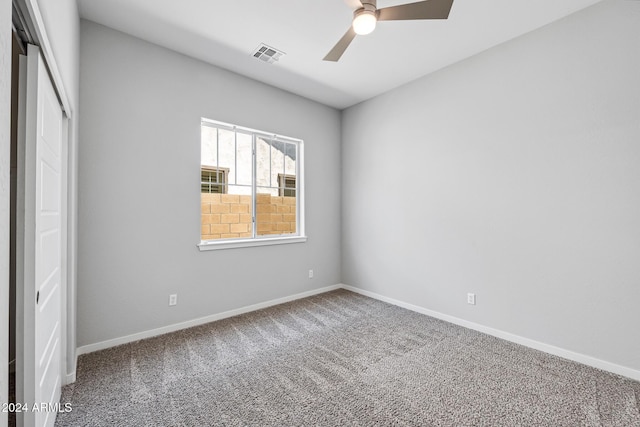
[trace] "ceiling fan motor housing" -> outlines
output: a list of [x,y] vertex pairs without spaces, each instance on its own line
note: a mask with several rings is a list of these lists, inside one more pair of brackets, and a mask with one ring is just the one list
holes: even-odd
[[369,3],[363,5],[363,8],[357,9],[354,13],[354,20],[359,16],[364,14],[368,14],[373,15],[377,20],[377,10],[375,6],[371,6]]
[[377,11],[376,0],[365,0],[363,1],[362,2],[362,8],[356,9],[354,12],[354,18],[360,14],[363,13],[372,13],[377,16]]
[[377,8],[377,0],[362,0],[361,2],[364,8],[365,7],[368,5],[373,6],[374,9]]

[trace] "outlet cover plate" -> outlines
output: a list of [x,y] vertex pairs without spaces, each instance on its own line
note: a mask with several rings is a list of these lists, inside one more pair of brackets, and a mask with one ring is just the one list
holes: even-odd
[[473,293],[468,293],[467,296],[467,303],[471,305],[476,305],[476,295]]

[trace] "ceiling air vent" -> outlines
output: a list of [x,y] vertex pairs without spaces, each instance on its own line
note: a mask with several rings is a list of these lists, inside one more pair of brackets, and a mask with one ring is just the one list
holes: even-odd
[[253,53],[252,56],[265,62],[269,63],[273,63],[279,60],[280,57],[284,55],[284,52],[278,50],[272,47],[268,46],[263,43],[261,43]]

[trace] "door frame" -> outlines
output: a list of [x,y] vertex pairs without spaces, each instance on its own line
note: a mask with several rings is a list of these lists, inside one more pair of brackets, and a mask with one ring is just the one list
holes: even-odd
[[[4,119],[11,114],[11,49],[6,47],[11,46],[11,29],[9,25],[9,1],[0,0],[0,46],[0,96],[0,115],[4,118],[0,124],[0,245],[0,269],[1,273],[0,278],[0,402],[7,402],[9,389],[9,371],[8,367],[9,341],[9,287],[10,253],[9,249],[10,233],[10,184],[11,142],[10,121]],[[8,414],[0,410],[0,427],[5,427],[8,423]]]

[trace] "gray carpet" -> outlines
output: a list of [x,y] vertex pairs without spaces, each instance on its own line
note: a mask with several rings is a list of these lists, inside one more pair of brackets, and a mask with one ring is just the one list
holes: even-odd
[[62,403],[71,402],[74,411],[58,415],[57,426],[428,426],[640,426],[640,383],[524,347],[343,290],[339,290],[190,329],[82,356],[79,361],[76,383],[63,388]]

